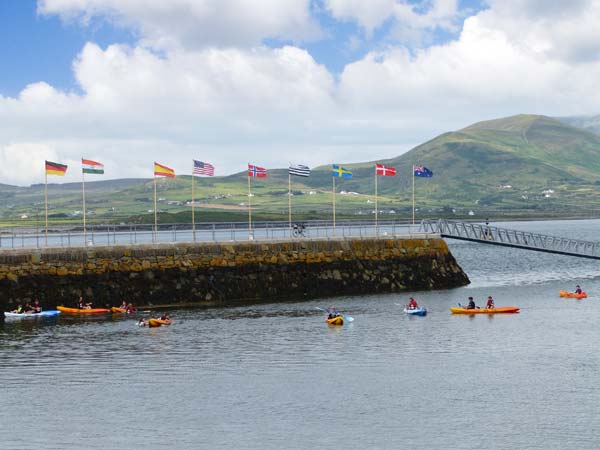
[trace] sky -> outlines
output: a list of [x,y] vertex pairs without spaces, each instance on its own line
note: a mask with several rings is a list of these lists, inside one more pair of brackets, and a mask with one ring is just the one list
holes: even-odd
[[153,160],[174,168],[178,174],[190,174],[193,158],[214,164],[218,176],[245,170],[247,162],[274,169],[292,164],[341,164],[394,157],[427,140],[478,121],[524,113],[559,116],[600,114],[600,30],[594,19],[600,16],[600,0],[291,0],[172,0],[163,3],[144,0],[1,0],[0,9],[0,183],[26,185],[44,181],[44,159],[70,165],[66,177],[54,181],[77,181],[81,178],[80,158],[93,159],[105,164],[105,178],[151,177]]

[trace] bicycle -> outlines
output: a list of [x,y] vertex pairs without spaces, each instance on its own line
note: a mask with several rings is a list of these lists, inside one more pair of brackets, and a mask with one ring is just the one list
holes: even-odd
[[292,235],[295,237],[305,237],[307,236],[306,231],[306,225],[302,223],[295,223],[292,227]]

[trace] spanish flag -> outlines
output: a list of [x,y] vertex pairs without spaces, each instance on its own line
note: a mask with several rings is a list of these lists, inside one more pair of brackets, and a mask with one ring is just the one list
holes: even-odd
[[67,165],[60,164],[52,162],[46,160],[45,163],[45,167],[46,175],[51,175],[64,176],[67,170]]
[[154,175],[157,176],[164,177],[175,178],[175,172],[174,170],[170,168],[155,162],[154,163]]

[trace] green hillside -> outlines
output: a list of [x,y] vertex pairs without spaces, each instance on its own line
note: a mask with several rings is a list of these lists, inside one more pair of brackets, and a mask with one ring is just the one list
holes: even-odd
[[[549,216],[594,215],[600,213],[600,205],[596,193],[600,186],[600,136],[545,116],[519,115],[511,117],[477,123],[458,131],[443,134],[395,158],[377,161],[398,168],[398,177],[379,177],[380,208],[383,212],[382,217],[408,218],[411,210],[412,164],[422,164],[434,171],[434,178],[415,178],[418,217],[447,215],[468,216]],[[153,220],[153,180],[129,179],[86,183],[89,220],[101,222],[145,222]],[[197,209],[199,221],[247,220],[247,178],[244,172],[225,177],[197,178],[196,199],[203,207]],[[374,161],[357,164],[343,164],[354,171],[353,179],[337,179],[337,210],[339,215],[373,217]],[[330,166],[314,168],[311,178],[293,178],[293,207],[299,218],[329,218],[332,209],[331,198],[332,181]],[[20,187],[0,185],[0,217],[5,224],[39,222],[43,214],[43,185]],[[287,215],[287,169],[270,169],[268,178],[252,181],[254,215],[258,219],[285,219]],[[180,176],[175,179],[159,179],[158,189],[160,220],[164,222],[185,222],[191,220],[191,208],[185,204],[191,199],[191,176]],[[54,222],[81,222],[81,185],[76,183],[49,186],[51,217]]]

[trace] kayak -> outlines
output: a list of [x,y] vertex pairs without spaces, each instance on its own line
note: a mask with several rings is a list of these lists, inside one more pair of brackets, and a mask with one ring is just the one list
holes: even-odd
[[72,315],[83,315],[106,314],[111,312],[111,309],[102,308],[82,309],[65,307],[63,306],[58,306],[57,309],[61,312],[65,314]]
[[122,313],[122,314],[126,313],[126,309],[117,307],[111,307],[110,311],[113,313]]
[[148,321],[148,326],[151,327],[159,327],[163,325],[169,325],[172,323],[171,320],[164,320],[152,318],[151,317]]
[[404,308],[403,312],[406,314],[413,315],[424,316],[428,313],[427,312],[426,308],[422,308],[410,309]]
[[521,308],[513,306],[507,307],[502,307],[486,309],[487,308],[470,309],[458,307],[451,307],[450,310],[453,314],[485,314],[518,313]]
[[587,298],[587,293],[585,292],[580,293],[582,294],[578,294],[574,292],[569,292],[561,290],[559,293],[560,297],[572,298],[579,299]]
[[338,316],[330,319],[326,319],[326,322],[330,325],[343,325],[344,321],[342,316]]
[[4,312],[5,318],[25,318],[44,317],[48,317],[60,315],[60,311],[56,310],[47,310],[37,313],[20,313]]

